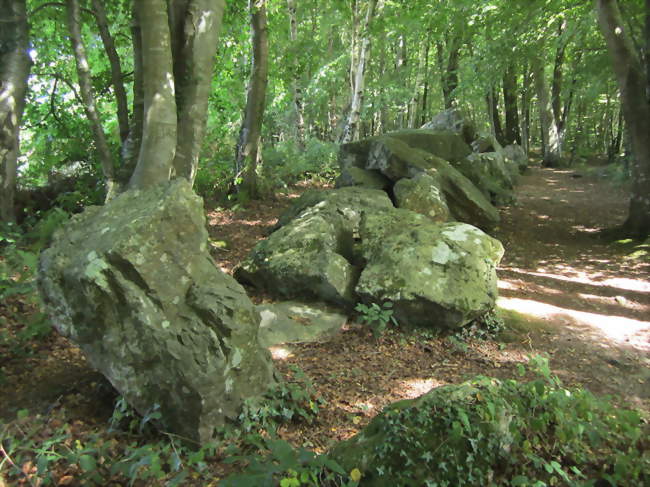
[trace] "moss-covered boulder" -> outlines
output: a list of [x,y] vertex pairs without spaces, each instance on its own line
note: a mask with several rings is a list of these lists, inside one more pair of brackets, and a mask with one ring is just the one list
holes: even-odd
[[388,136],[381,136],[374,139],[369,145],[369,150],[365,168],[378,171],[394,183],[403,178],[410,178],[422,173],[431,167],[426,158],[427,153],[412,147],[402,140]]
[[394,209],[385,191],[350,187],[331,191],[311,192],[302,196],[280,220],[282,226],[267,239],[259,243],[235,271],[235,277],[241,282],[263,289],[267,289],[284,298],[314,298],[344,306],[352,306],[356,300],[354,289],[359,273],[355,256],[355,239],[358,234],[359,223],[364,212]]
[[39,265],[39,288],[47,311],[56,329],[81,347],[92,366],[101,371],[131,405],[143,414],[159,408],[164,429],[199,442],[210,441],[215,429],[229,419],[236,419],[245,398],[263,394],[273,379],[270,355],[258,344],[259,313],[238,283],[218,269],[208,254],[203,203],[183,178],[142,191],[130,190],[102,207],[92,207],[74,218],[55,234],[52,246],[41,254]]
[[464,141],[469,144],[476,139],[477,135],[476,127],[468,115],[458,108],[449,108],[438,113],[428,122],[420,128],[437,131],[449,131],[461,135]]
[[442,131],[419,129],[407,129],[388,133],[386,135],[401,141],[413,148],[422,150],[452,163],[461,160],[471,153],[472,150],[460,134],[449,131]]
[[524,173],[528,167],[528,158],[525,152],[521,146],[517,144],[513,144],[506,146],[502,149],[501,153],[505,160],[507,164],[513,164],[518,170],[520,174]]
[[462,326],[492,309],[497,297],[497,283],[496,268],[503,255],[502,244],[471,225],[456,223],[437,224],[422,215],[406,210],[396,210],[389,212],[364,214],[359,232],[361,240],[360,246],[365,265],[354,290],[363,302],[380,303],[388,301],[393,303],[394,315],[402,325],[438,329],[454,329]]
[[440,187],[441,185],[437,178],[425,173],[412,178],[405,178],[398,181],[394,186],[393,191],[395,198],[395,203],[398,208],[407,209],[426,216],[435,222],[446,222],[450,220],[450,212],[446,202],[446,199]]
[[475,184],[491,202],[494,206],[503,206],[512,204],[515,200],[513,176],[509,170],[503,157],[499,152],[484,152],[471,154],[461,161],[456,162],[454,165],[461,173]]
[[352,166],[342,170],[336,182],[336,186],[337,188],[354,186],[371,189],[386,190],[390,188],[392,184],[390,180],[384,176],[379,171],[362,169],[358,167]]

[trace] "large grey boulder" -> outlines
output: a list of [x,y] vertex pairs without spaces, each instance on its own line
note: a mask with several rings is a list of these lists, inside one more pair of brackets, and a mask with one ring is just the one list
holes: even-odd
[[503,157],[499,152],[470,153],[465,159],[454,164],[457,169],[480,189],[483,193],[491,202],[494,206],[502,206],[511,204],[515,201],[513,175],[511,171],[509,170]]
[[462,136],[464,141],[469,144],[476,139],[476,128],[467,115],[457,108],[450,108],[436,114],[432,119],[420,128],[437,131],[450,131]]
[[380,173],[379,171],[362,169],[362,168],[352,166],[342,170],[336,181],[336,188],[344,187],[355,186],[371,189],[385,190],[389,189],[391,185],[391,181]]
[[434,156],[427,156],[427,162],[431,167],[426,171],[437,180],[444,195],[452,218],[458,221],[471,224],[487,231],[497,226],[500,221],[500,216],[498,211],[481,191],[465,176],[448,162]]
[[268,347],[283,344],[312,342],[328,338],[338,333],[347,321],[347,316],[319,303],[306,303],[294,301],[271,303],[258,305],[261,317],[259,333],[259,339],[261,344]]
[[216,267],[207,250],[207,236],[202,201],[183,178],[144,190],[129,190],[103,207],[92,207],[74,218],[54,235],[52,246],[41,254],[39,265],[39,288],[47,311],[56,329],[80,346],[91,364],[102,373],[136,410],[144,414],[159,406],[162,428],[198,442],[210,441],[215,428],[236,417],[245,398],[263,394],[273,379],[270,355],[258,343],[259,313],[238,283]]
[[510,163],[514,164],[517,168],[519,173],[524,173],[528,167],[529,162],[525,152],[521,146],[517,144],[512,144],[504,147],[501,151],[506,163]]
[[463,159],[472,152],[471,148],[464,140],[460,134],[449,131],[441,131],[417,129],[406,129],[387,133],[384,137],[389,137],[400,140],[412,148],[422,150],[452,163]]
[[435,222],[448,222],[451,218],[450,213],[445,196],[440,187],[441,185],[438,179],[426,173],[422,173],[412,178],[404,178],[399,180],[394,186],[393,191],[397,208],[407,209],[426,216]]
[[503,255],[502,244],[471,225],[460,223],[435,224],[424,216],[405,210],[396,210],[389,212],[365,214],[360,229],[362,255],[366,263],[355,288],[357,295],[365,302],[392,302],[395,316],[399,322],[411,326],[450,329],[461,327],[494,307],[497,294],[496,268]]
[[267,289],[284,298],[313,298],[344,306],[351,306],[355,303],[354,288],[359,273],[356,263],[354,244],[362,214],[367,211],[380,211],[394,208],[384,191],[350,187],[331,191],[311,192],[302,196],[287,213],[280,218],[281,227],[267,239],[259,243],[235,271],[235,277],[241,282],[263,289]]

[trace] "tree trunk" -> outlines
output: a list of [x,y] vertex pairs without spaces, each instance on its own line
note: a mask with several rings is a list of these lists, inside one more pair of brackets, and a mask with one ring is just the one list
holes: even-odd
[[519,126],[519,120],[517,102],[517,78],[515,69],[513,65],[509,64],[505,72],[503,79],[503,88],[505,119],[505,133],[504,137],[506,145],[516,143],[521,145],[521,136]]
[[107,188],[107,198],[113,194],[115,174],[113,160],[95,103],[95,96],[93,92],[91,75],[85,49],[82,42],[80,24],[80,8],[78,0],[67,0],[67,24],[70,35],[71,44],[75,59],[81,98],[84,110],[89,122],[105,179]]
[[350,107],[350,112],[339,141],[341,144],[349,142],[358,138],[359,130],[359,124],[364,93],[364,89],[366,65],[369,61],[371,41],[370,26],[374,16],[378,0],[368,0],[368,5],[360,41],[359,44],[357,64],[354,70],[354,79]]
[[11,222],[15,221],[14,198],[17,175],[17,160],[19,152],[19,133],[27,89],[27,81],[31,65],[31,60],[28,54],[29,44],[25,0],[0,0],[0,64],[0,221]]
[[425,74],[426,55],[426,51],[428,47],[429,40],[427,39],[420,47],[418,58],[418,63],[413,92],[409,106],[409,115],[408,128],[416,128],[419,119],[418,107],[419,109],[423,82]]
[[[292,68],[292,85],[293,97],[296,119],[296,137],[299,148],[304,149],[305,139],[304,106],[302,89],[300,82],[299,63],[294,61]],[[295,0],[287,0],[290,24],[290,42],[295,46],[298,41],[297,16],[296,11],[296,4]]]
[[[599,23],[610,53],[620,91],[623,114],[630,138],[634,157],[631,169],[633,184],[628,217],[623,226],[624,231],[631,235],[644,238],[650,234],[650,129],[650,98],[648,94],[648,85],[649,81],[622,20],[618,5],[615,0],[595,0]],[[650,13],[650,0],[646,0],[646,20]],[[650,24],[646,23],[646,28],[650,28]],[[650,34],[646,31],[646,39]]]
[[460,35],[454,34],[450,41],[447,39],[446,45],[448,52],[445,64],[443,43],[439,42],[437,44],[438,66],[441,73],[441,84],[445,109],[451,108],[457,105],[455,90],[457,89],[459,81],[458,76],[458,72],[460,57],[460,52],[462,45],[462,39]]
[[140,25],[140,20],[138,16],[138,8],[132,7],[132,16],[131,31],[133,48],[134,70],[132,117],[129,133],[126,140],[122,145],[122,149],[121,154],[122,164],[117,173],[117,180],[121,187],[125,187],[135,170],[137,163],[142,141],[144,118],[144,101],[142,45],[142,33]]
[[543,165],[546,167],[558,167],[561,162],[561,143],[558,129],[553,114],[549,92],[545,77],[543,61],[540,57],[533,56],[532,65],[535,87],[537,93],[540,116],[540,122],[542,135],[543,157]]
[[208,98],[212,88],[211,84],[215,59],[215,54],[225,6],[225,0],[191,0],[184,3],[183,14],[180,23],[182,28],[180,37],[175,31],[172,37],[173,49],[174,77],[176,84],[176,106],[178,121],[176,150],[173,165],[173,176],[187,178],[192,185],[198,169],[199,157],[207,120]]
[[242,177],[242,183],[238,185],[240,189],[245,191],[250,198],[259,198],[259,189],[257,183],[257,169],[261,159],[261,133],[268,78],[268,35],[266,9],[266,0],[249,0],[249,7],[251,14],[252,40],[253,51],[251,76],[248,88],[245,115],[240,131],[236,154],[236,178]]
[[500,145],[504,145],[505,139],[501,122],[499,107],[499,100],[498,91],[492,86],[487,96],[487,102],[488,112],[491,123],[492,133]]
[[521,115],[522,121],[521,125],[522,147],[527,155],[530,147],[530,116],[531,94],[531,83],[532,79],[531,71],[527,65],[524,70],[522,89]]
[[104,47],[111,69],[111,81],[117,106],[117,112],[120,137],[122,145],[126,140],[129,133],[129,118],[127,97],[123,81],[123,74],[119,57],[112,37],[110,33],[106,12],[104,7],[104,3],[100,0],[92,0],[96,21]]
[[133,188],[145,188],[169,179],[176,150],[177,136],[177,116],[171,46],[170,27],[168,22],[167,5],[165,0],[139,0],[135,5],[141,29],[144,105],[142,139],[137,164],[129,184]]

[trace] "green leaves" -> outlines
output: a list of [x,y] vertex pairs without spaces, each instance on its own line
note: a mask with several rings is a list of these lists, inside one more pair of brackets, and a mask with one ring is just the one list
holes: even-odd
[[394,326],[398,326],[397,320],[393,317],[393,302],[387,301],[381,306],[375,303],[368,305],[359,302],[355,307],[355,311],[359,312],[361,321],[370,327],[375,338],[379,338],[385,331],[389,323],[393,322]]

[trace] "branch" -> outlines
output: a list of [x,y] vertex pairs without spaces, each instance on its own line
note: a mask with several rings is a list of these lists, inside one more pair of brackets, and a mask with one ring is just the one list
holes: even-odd
[[[41,10],[47,7],[56,7],[67,8],[66,4],[62,2],[47,2],[40,5],[31,11],[28,16],[30,18],[35,15]],[[91,15],[94,17],[96,16],[95,11],[82,7],[80,10]]]

